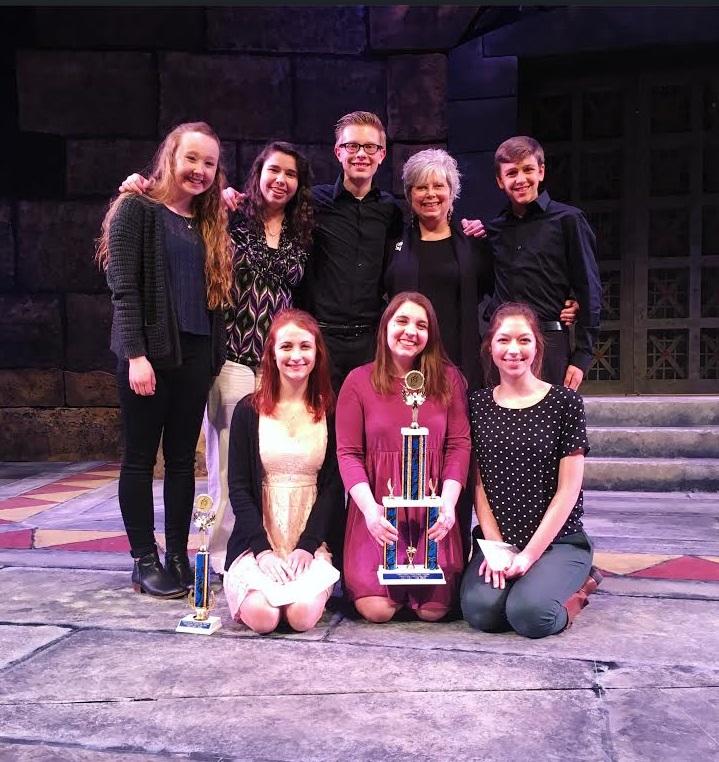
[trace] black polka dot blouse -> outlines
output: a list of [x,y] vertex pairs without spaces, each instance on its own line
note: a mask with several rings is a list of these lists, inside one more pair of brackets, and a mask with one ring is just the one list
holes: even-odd
[[[524,549],[538,527],[557,489],[560,459],[580,449],[589,452],[583,402],[579,394],[562,386],[553,385],[545,397],[537,403],[525,409],[511,409],[499,406],[493,399],[493,389],[486,388],[470,393],[469,402],[473,448],[490,506],[505,541]],[[583,496],[581,490],[576,503],[557,538],[582,530]]]

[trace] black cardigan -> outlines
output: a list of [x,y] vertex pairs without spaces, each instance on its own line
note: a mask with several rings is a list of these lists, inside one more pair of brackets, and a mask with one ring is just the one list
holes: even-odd
[[[235,559],[249,548],[256,555],[271,548],[262,520],[262,479],[263,471],[259,450],[259,417],[251,404],[251,394],[237,404],[232,419],[229,438],[228,471],[229,498],[235,515],[235,523],[228,542],[225,570],[228,570]],[[332,520],[341,520],[344,509],[344,492],[337,463],[335,425],[333,416],[327,416],[327,444],[324,461],[317,475],[317,497],[296,547],[313,554],[322,543],[328,539]]]
[[[482,386],[478,306],[484,295],[493,292],[493,277],[492,260],[486,243],[481,239],[466,236],[458,226],[451,224],[451,241],[460,273],[460,301],[459,305],[461,332],[460,342],[461,350],[460,368],[466,379],[470,390]],[[385,272],[385,288],[390,298],[402,291],[418,291],[419,277],[419,261],[417,255],[417,243],[420,239],[419,225],[415,225],[405,228],[403,239],[392,256]]]
[[[109,229],[109,256],[107,280],[112,293],[113,315],[110,347],[120,360],[145,355],[156,368],[178,367],[182,361],[179,339],[179,331],[167,274],[164,228],[160,205],[139,196],[127,196],[117,208]],[[212,366],[213,376],[218,374],[226,358],[226,330],[222,309],[211,310]]]

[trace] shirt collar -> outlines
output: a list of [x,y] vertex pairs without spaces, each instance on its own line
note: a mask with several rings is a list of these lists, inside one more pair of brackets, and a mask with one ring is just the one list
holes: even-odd
[[514,214],[511,204],[508,204],[503,210],[502,215],[507,219],[522,219],[528,215],[530,216],[538,211],[546,212],[551,200],[547,191],[543,190],[539,195],[537,199],[528,205],[526,214],[521,218]]
[[[333,199],[335,200],[344,194],[351,198],[355,198],[344,186],[343,182],[344,178],[343,173],[340,173],[334,186],[333,193]],[[371,188],[364,198],[378,199],[381,194],[373,179]]]

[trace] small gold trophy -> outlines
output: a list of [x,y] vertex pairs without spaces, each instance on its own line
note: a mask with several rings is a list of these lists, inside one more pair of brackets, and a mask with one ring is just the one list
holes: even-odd
[[[417,557],[418,550],[410,538],[405,549],[407,564],[398,564],[397,543],[384,544],[383,564],[379,566],[377,572],[379,583],[385,585],[407,585],[446,584],[444,573],[438,563],[437,541],[426,538],[426,533],[437,520],[442,500],[435,492],[436,486],[431,479],[426,482],[426,444],[429,431],[418,423],[419,408],[427,398],[424,392],[424,376],[419,370],[411,370],[404,378],[403,398],[406,404],[412,408],[412,420],[410,426],[401,428],[402,445],[401,495],[394,496],[391,480],[388,481],[389,496],[383,498],[386,519],[396,528],[398,524],[398,508],[425,509],[425,526],[424,563],[420,563]],[[431,494],[425,494],[428,486]]]
[[200,494],[195,498],[193,516],[195,525],[200,531],[201,536],[199,549],[196,555],[195,564],[195,580],[193,589],[188,596],[188,602],[191,608],[195,608],[195,613],[182,618],[176,628],[176,632],[210,635],[221,628],[221,620],[219,616],[210,616],[209,612],[214,608],[215,600],[214,592],[210,589],[209,580],[210,562],[208,548],[208,531],[215,521],[215,514],[212,510],[213,502],[212,497],[206,494]]

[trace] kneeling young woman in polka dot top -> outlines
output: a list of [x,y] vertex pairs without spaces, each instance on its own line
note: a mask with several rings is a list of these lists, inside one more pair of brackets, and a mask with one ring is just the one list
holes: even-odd
[[483,360],[499,372],[499,385],[471,393],[469,403],[473,448],[477,463],[476,509],[479,524],[475,529],[475,537],[514,544],[520,551],[507,566],[493,568],[477,546],[462,581],[461,594],[462,613],[471,626],[486,632],[513,630],[526,637],[539,638],[563,631],[587,602],[587,598],[602,578],[592,567],[592,544],[582,528],[584,455],[589,451],[582,398],[573,390],[543,382],[536,374],[542,366],[543,340],[536,315],[526,304],[508,303],[497,309],[482,343]]

